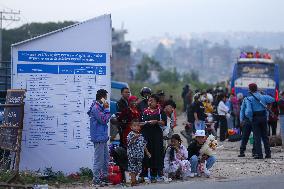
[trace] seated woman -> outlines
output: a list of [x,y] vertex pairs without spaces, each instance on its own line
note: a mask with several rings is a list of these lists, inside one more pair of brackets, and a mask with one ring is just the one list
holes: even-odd
[[175,178],[184,178],[188,176],[191,172],[190,168],[190,164],[188,160],[187,161],[188,156],[188,152],[187,149],[180,143],[182,142],[180,137],[178,134],[174,134],[171,139],[171,143],[169,147],[167,148],[164,161],[164,172],[166,177]]

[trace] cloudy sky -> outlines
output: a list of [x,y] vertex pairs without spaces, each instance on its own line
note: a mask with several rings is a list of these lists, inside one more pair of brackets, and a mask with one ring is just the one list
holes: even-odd
[[120,28],[124,22],[124,27],[129,31],[127,38],[131,40],[138,40],[154,36],[160,36],[167,33],[176,35],[185,34],[191,32],[222,31],[220,32],[233,31],[284,31],[284,25],[283,23],[284,13],[283,9],[284,5],[284,0],[0,0],[0,10],[4,10],[8,11],[12,9],[21,11],[21,21],[17,22],[4,22],[3,25],[6,28],[16,27],[25,23],[55,21],[62,21],[66,20],[81,21],[104,14],[108,13],[112,14],[113,27]]

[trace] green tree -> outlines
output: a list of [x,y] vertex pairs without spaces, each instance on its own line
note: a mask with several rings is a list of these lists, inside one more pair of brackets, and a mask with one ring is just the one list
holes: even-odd
[[3,48],[2,50],[3,54],[2,59],[5,61],[10,61],[11,57],[11,45],[15,43],[29,39],[49,32],[63,28],[70,25],[74,24],[76,22],[68,21],[64,21],[66,22],[62,22],[54,23],[56,22],[40,23],[36,23],[26,24],[20,27],[12,29],[6,30],[5,28],[3,31]]
[[191,71],[190,73],[185,73],[182,75],[182,79],[183,83],[200,82],[199,81],[199,76],[198,72]]
[[140,64],[137,67],[137,72],[135,76],[135,80],[137,81],[141,81],[143,82],[150,78],[150,71],[152,70],[156,70],[161,71],[162,69],[158,61],[157,61],[153,58],[149,57],[148,55],[144,55],[142,59]]
[[165,70],[161,72],[160,71],[159,78],[160,82],[169,83],[176,83],[180,81],[180,74],[176,71],[176,67],[173,71]]
[[162,64],[160,65],[165,65],[171,63],[168,61],[172,59],[170,51],[161,43],[160,42],[156,49],[154,53],[154,58]]
[[135,76],[135,80],[144,82],[145,81],[150,77],[149,68],[148,64],[144,63],[142,63],[138,65],[137,68],[137,72]]

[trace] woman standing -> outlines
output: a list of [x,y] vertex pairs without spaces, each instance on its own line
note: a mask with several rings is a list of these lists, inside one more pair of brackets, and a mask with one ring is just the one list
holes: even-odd
[[161,126],[165,126],[167,118],[165,113],[160,109],[158,105],[159,97],[155,95],[151,95],[151,96],[148,102],[149,108],[145,109],[142,116],[142,121],[146,123],[145,124],[142,128],[142,134],[146,140],[147,142],[147,150],[148,148],[150,155],[151,153],[151,157],[150,159],[146,157],[144,158],[143,165],[143,171],[141,176],[143,177],[147,177],[148,175],[148,168],[150,168],[150,173],[152,182],[155,182],[158,176],[162,176],[163,164],[164,153],[163,146],[163,135],[162,131]]
[[268,106],[270,107],[273,114],[272,115],[270,111],[269,113],[268,128],[268,135],[269,137],[272,133],[272,136],[275,136],[276,135],[277,125],[278,118],[279,114],[279,108],[277,102],[274,102]]
[[218,101],[219,101],[218,105],[217,110],[219,116],[220,132],[220,141],[224,141],[226,138],[228,127],[227,120],[227,116],[229,113],[229,109],[225,104],[226,100],[226,96],[224,94],[220,94],[219,97]]
[[130,96],[128,99],[128,101],[129,107],[123,110],[117,119],[118,119],[119,122],[124,123],[125,123],[126,127],[124,128],[122,128],[122,146],[126,148],[127,146],[127,137],[131,130],[131,126],[130,128],[131,123],[134,119],[138,119],[139,121],[140,117],[141,117],[138,109],[137,106],[138,97],[134,96]]

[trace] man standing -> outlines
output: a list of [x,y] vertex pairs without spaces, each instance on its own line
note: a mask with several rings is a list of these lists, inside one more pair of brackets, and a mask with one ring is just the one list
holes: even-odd
[[196,95],[195,93],[194,100],[192,108],[192,110],[194,117],[195,122],[194,120],[195,131],[196,130],[205,130],[205,118],[206,120],[205,108],[203,104],[200,100],[200,93],[197,93]]
[[185,113],[188,103],[187,95],[189,91],[189,85],[185,85],[185,87],[183,89],[181,96],[183,100],[184,105],[183,106],[183,110]]
[[122,96],[120,100],[117,103],[117,111],[120,112],[121,112],[128,107],[128,99],[130,95],[130,92],[129,88],[125,87],[124,86],[121,90],[121,96]]
[[278,103],[280,112],[280,127],[282,142],[282,146],[284,149],[284,92],[283,90],[280,94],[280,99]]
[[260,94],[257,90],[257,86],[255,83],[251,83],[250,85],[249,83],[249,91],[251,95],[251,96],[247,97],[248,99],[246,102],[247,111],[245,112],[245,116],[251,119],[252,123],[252,129],[253,129],[256,154],[254,157],[256,159],[263,159],[262,148],[261,143],[261,139],[264,145],[266,157],[264,158],[271,158],[271,154],[267,130],[267,116],[266,105],[275,101],[275,99],[268,95],[264,95]]
[[109,122],[111,115],[109,109],[109,105],[107,101],[106,102],[108,92],[103,89],[98,90],[96,95],[96,99],[91,106],[89,111],[87,112],[90,117],[90,132],[91,140],[94,145],[94,163],[93,172],[94,176],[93,181],[95,185],[102,186],[106,185],[108,181],[108,171],[109,155],[107,143],[108,139],[109,139],[108,134],[108,127],[107,123]]
[[138,107],[139,110],[141,114],[143,113],[146,108],[148,108],[148,100],[150,97],[152,93],[151,89],[148,87],[143,87],[140,92],[140,94],[142,97],[142,101],[139,102]]
[[[242,104],[241,103],[240,118],[240,123],[242,131],[242,137],[240,149],[240,155],[239,153],[238,157],[245,157],[245,154],[246,146],[248,142],[250,135],[252,131],[252,122],[249,120],[252,120],[252,117],[249,118],[245,116],[245,112],[247,111],[246,102],[249,99],[245,98],[244,97]],[[253,157],[255,154],[255,143],[254,141],[252,151]]]
[[[119,114],[125,110],[126,109],[127,109],[129,104],[128,103],[128,99],[130,95],[130,91],[129,88],[125,87],[121,88],[121,98],[117,103],[117,113]],[[122,120],[122,122],[119,122],[118,125],[118,131],[120,138],[120,146],[122,146],[123,142],[123,134],[122,134],[124,129],[125,129],[127,124],[125,120]]]
[[156,94],[159,98],[159,103],[161,110],[164,110],[165,106],[164,104],[165,104],[166,99],[165,92],[162,90],[158,90]]

